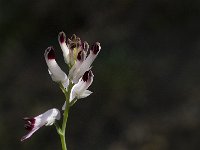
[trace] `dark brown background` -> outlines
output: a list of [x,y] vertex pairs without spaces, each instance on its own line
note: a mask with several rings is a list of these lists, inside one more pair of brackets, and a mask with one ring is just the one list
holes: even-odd
[[195,150],[199,150],[200,128],[200,29],[200,0],[100,0],[68,1],[38,0],[32,1],[0,0],[0,150],[57,150],[61,149],[60,142],[54,126],[42,128],[28,140],[22,143],[18,140],[27,132],[23,129],[23,117],[37,115],[53,107],[60,108],[64,102],[64,97],[57,84],[53,82],[48,74],[47,68],[43,56],[44,50],[51,45],[55,47],[58,62],[66,72],[68,71],[63,59],[61,50],[57,41],[57,36],[60,31],[64,30],[68,37],[74,33],[91,44],[96,41],[101,42],[102,50],[92,67],[95,77],[93,84],[90,88],[94,93],[88,98],[78,101],[70,113],[67,136],[69,150]]

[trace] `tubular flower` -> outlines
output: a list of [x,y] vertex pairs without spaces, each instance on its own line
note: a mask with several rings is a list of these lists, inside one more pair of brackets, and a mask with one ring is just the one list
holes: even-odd
[[29,117],[24,118],[25,122],[26,122],[24,128],[25,126],[25,129],[29,131],[29,133],[21,138],[21,141],[23,141],[27,139],[35,132],[40,128],[45,125],[45,126],[49,126],[53,124],[54,124],[55,120],[59,120],[60,118],[60,111],[58,109],[54,108],[49,110],[44,113],[32,118],[27,118]]
[[[73,101],[76,101],[78,99],[84,98],[88,96],[92,93],[91,91],[87,90],[91,84],[92,84],[94,75],[93,74],[91,70],[88,71],[87,70],[77,84],[75,84],[72,88],[70,95],[70,99],[69,101],[73,103]],[[66,106],[66,103],[65,103],[62,108],[62,110],[64,110]]]
[[77,84],[74,85],[71,91],[70,98],[70,102],[75,99],[78,98],[76,99],[84,98],[88,96],[92,93],[91,91],[87,90],[91,84],[92,84],[94,75],[93,74],[91,70],[88,71],[87,70]]
[[68,77],[69,75],[69,78],[73,80],[73,79],[78,72],[84,60],[85,60],[86,54],[84,51],[80,51],[77,56],[77,61],[76,62],[70,70],[69,73]]
[[70,67],[74,65],[76,61],[76,59],[78,52],[82,50],[82,43],[79,37],[78,37],[74,34],[73,33],[72,37],[67,39],[67,42],[66,40],[66,36],[64,32],[60,32],[58,36],[58,40],[63,53],[64,59],[65,61]]
[[69,78],[74,82],[72,83],[77,83],[81,77],[82,77],[85,72],[91,69],[91,65],[97,56],[101,49],[100,43],[98,42],[96,42],[91,48],[88,56],[86,58],[86,52],[83,48],[81,52],[80,50],[77,56],[77,60],[76,62],[69,72]]
[[64,32],[63,31],[59,33],[58,38],[59,43],[62,50],[64,59],[67,64],[69,64],[69,49],[66,43],[66,36]]
[[68,88],[67,87],[69,83],[67,76],[61,69],[58,65],[55,59],[55,53],[53,47],[48,47],[45,51],[44,55],[48,68],[49,74],[50,74],[53,81],[61,83],[64,87],[64,88]]

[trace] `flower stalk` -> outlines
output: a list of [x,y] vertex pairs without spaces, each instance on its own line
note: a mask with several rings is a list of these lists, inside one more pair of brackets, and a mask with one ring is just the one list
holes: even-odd
[[68,118],[70,107],[70,103],[69,105],[70,101],[69,103],[71,89],[73,85],[71,82],[70,83],[67,90],[65,90],[61,85],[61,88],[65,95],[66,102],[66,106],[64,111],[63,116],[62,128],[57,127],[57,131],[60,136],[61,143],[62,147],[62,150],[67,150],[66,137],[65,138],[66,133],[66,129]]

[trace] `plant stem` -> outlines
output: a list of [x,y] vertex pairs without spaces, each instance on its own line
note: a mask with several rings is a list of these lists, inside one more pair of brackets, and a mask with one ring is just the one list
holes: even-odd
[[60,137],[62,146],[62,150],[67,150],[65,139],[65,135],[61,134],[60,133]]
[[69,104],[66,104],[66,107],[64,113],[63,119],[62,130],[62,134],[60,134],[61,142],[62,146],[62,150],[67,150],[66,143],[65,134],[66,130],[66,126],[68,118],[69,108]]
[[59,129],[57,128],[58,133],[60,136],[62,146],[62,150],[67,150],[65,135],[66,131],[66,126],[68,118],[68,114],[70,109],[70,96],[71,90],[73,86],[73,85],[70,81],[69,87],[68,85],[68,89],[67,91],[62,88],[60,88],[64,90],[64,92],[66,100],[66,107],[64,111],[63,118],[62,126],[61,130],[59,127]]

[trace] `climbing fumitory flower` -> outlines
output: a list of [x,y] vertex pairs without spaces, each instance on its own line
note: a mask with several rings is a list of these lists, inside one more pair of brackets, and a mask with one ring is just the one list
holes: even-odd
[[61,69],[58,65],[55,59],[55,53],[53,47],[48,47],[45,51],[44,55],[45,57],[46,62],[48,67],[49,73],[51,76],[53,81],[60,83],[65,87],[63,88],[67,88],[67,87],[69,83],[69,81],[67,76]]
[[88,90],[87,90],[91,84],[92,84],[94,75],[93,74],[91,70],[88,71],[87,70],[77,84],[75,84],[72,88],[70,96],[70,102],[75,99],[85,98],[85,97],[89,96],[92,92]]
[[74,78],[75,76],[78,72],[84,60],[85,60],[86,54],[84,51],[80,51],[77,56],[77,58],[76,62],[71,69],[70,68],[69,75],[68,74],[69,78],[73,80],[73,76]]
[[[78,99],[84,98],[88,96],[92,93],[91,91],[87,90],[91,84],[92,84],[94,75],[93,74],[91,70],[88,71],[87,70],[79,81],[78,83],[73,86],[71,91],[70,96],[69,102],[76,101]],[[66,106],[66,103],[65,103],[62,108],[64,110]]]
[[82,49],[78,52],[75,64],[73,65],[69,72],[69,77],[73,78],[73,75],[77,73],[78,70],[79,72],[79,69],[85,59],[86,59],[87,53],[89,46],[87,42],[86,41],[82,43],[81,47]]
[[24,128],[25,126],[25,129],[29,131],[29,133],[21,138],[21,141],[23,141],[30,137],[30,136],[40,128],[45,125],[45,126],[49,126],[53,124],[54,124],[55,120],[59,120],[60,118],[60,111],[58,109],[54,108],[52,109],[51,109],[42,114],[39,115],[35,117],[29,118],[28,117],[24,118],[25,122],[26,122]]
[[63,53],[63,56],[66,63],[69,64],[69,59],[70,61],[69,56],[69,49],[66,43],[66,36],[64,32],[60,32],[58,36],[58,40]]
[[83,49],[81,52],[80,50],[77,56],[77,60],[76,62],[69,72],[69,77],[73,82],[74,83],[78,83],[79,79],[82,77],[85,72],[91,69],[91,65],[97,56],[101,49],[100,43],[98,42],[94,43],[90,49],[89,55],[86,57],[85,58],[86,54]]

